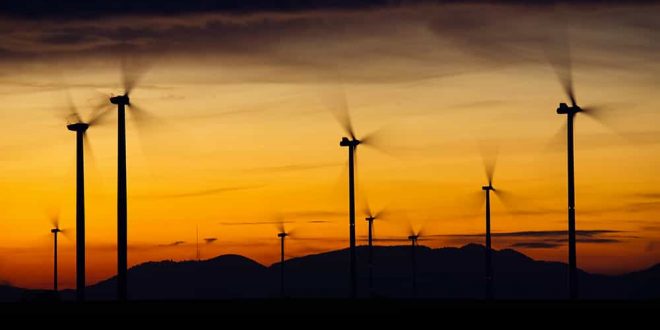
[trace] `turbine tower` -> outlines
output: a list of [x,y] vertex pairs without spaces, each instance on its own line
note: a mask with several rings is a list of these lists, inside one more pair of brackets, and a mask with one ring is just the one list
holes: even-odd
[[356,298],[358,294],[357,281],[358,277],[357,270],[356,238],[355,229],[355,167],[357,155],[357,145],[373,145],[376,138],[373,133],[362,137],[362,139],[357,138],[351,122],[348,105],[345,94],[341,93],[335,100],[337,104],[334,115],[348,136],[342,137],[339,146],[348,148],[348,161],[349,175],[348,179],[349,201],[349,235],[350,275],[349,279],[350,287],[350,298]]
[[571,50],[569,41],[568,30],[563,28],[550,54],[549,58],[555,70],[564,91],[571,105],[561,102],[556,110],[556,114],[566,115],[567,157],[567,177],[568,185],[567,189],[568,205],[568,249],[569,271],[568,277],[569,299],[577,299],[579,295],[578,270],[577,265],[576,238],[575,199],[574,151],[574,125],[575,117],[579,112],[597,120],[603,120],[603,113],[601,108],[597,107],[581,107],[577,105],[574,86],[572,70]]
[[117,245],[118,249],[117,256],[117,281],[118,299],[125,302],[128,298],[127,289],[127,193],[126,170],[126,146],[125,123],[125,107],[131,103],[127,92],[126,94],[109,98],[111,103],[117,105],[118,115],[118,153],[117,198]]
[[411,280],[412,296],[414,299],[417,295],[417,275],[416,254],[416,250],[417,242],[419,238],[419,233],[413,233],[407,237],[411,242]]
[[[85,181],[84,150],[90,147],[87,138],[87,131],[90,126],[96,125],[107,112],[104,105],[102,105],[93,109],[92,115],[88,121],[84,122],[80,114],[74,105],[70,94],[67,93],[67,99],[69,108],[66,116],[68,121],[67,128],[70,131],[76,132],[76,299],[79,303],[85,300],[85,287],[86,283],[85,276],[86,270],[85,259]],[[90,154],[92,150],[88,150]]]
[[54,245],[54,262],[53,267],[54,265],[53,274],[53,290],[56,295],[58,292],[58,235],[61,231],[57,225],[55,228],[51,229],[51,233],[53,233]]
[[357,298],[357,265],[356,246],[355,223],[355,194],[354,165],[354,161],[356,149],[360,142],[351,131],[351,138],[343,137],[339,146],[348,148],[349,174],[349,229],[350,279],[350,298]]
[[373,271],[373,221],[377,218],[372,215],[368,215],[365,219],[368,223],[368,257],[369,279],[369,291],[371,296],[375,295],[374,294]]
[[374,268],[373,252],[374,220],[382,218],[385,210],[381,209],[381,210],[377,212],[373,212],[370,207],[368,203],[364,203],[366,204],[366,211],[367,215],[365,219],[368,224],[368,259],[369,281],[369,292],[372,297],[375,295],[373,276]]
[[492,254],[491,243],[491,235],[490,212],[490,193],[495,190],[490,180],[488,186],[483,186],[481,189],[485,191],[486,203],[486,214],[485,218],[486,222],[485,253],[485,283],[486,299],[491,300],[493,297],[493,276],[491,254]]
[[281,246],[280,253],[281,260],[280,265],[280,295],[283,299],[285,296],[285,276],[284,267],[285,255],[284,251],[285,247],[285,239],[288,235],[289,234],[283,231],[282,231],[277,234],[277,236],[280,240],[280,248]]
[[565,114],[567,118],[566,126],[567,130],[567,164],[568,168],[567,172],[568,180],[568,224],[569,282],[569,295],[571,299],[577,299],[578,295],[577,263],[576,248],[575,204],[574,169],[574,120],[576,113],[583,111],[577,106],[572,90],[569,95],[571,102],[571,107],[565,103],[561,103],[557,109],[557,114]]
[[80,302],[85,300],[85,223],[84,170],[84,141],[89,124],[78,121],[77,123],[67,125],[68,130],[76,132],[76,299]]
[[144,110],[132,103],[129,95],[136,85],[141,75],[145,69],[144,62],[142,67],[129,68],[125,57],[122,61],[121,71],[124,94],[110,97],[110,103],[117,106],[118,120],[118,152],[117,163],[118,167],[117,174],[117,268],[117,290],[118,300],[123,301],[128,300],[128,291],[127,274],[128,270],[127,255],[127,196],[126,151],[126,129],[125,122],[126,108],[130,106],[135,123],[139,124],[141,118],[144,119]]

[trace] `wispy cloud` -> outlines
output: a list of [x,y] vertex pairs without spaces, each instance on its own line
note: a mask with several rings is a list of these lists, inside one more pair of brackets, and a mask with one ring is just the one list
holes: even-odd
[[228,226],[239,226],[264,225],[275,225],[285,223],[283,224],[293,223],[293,221],[250,221],[246,222],[222,222],[218,223],[221,225]]
[[205,243],[210,244],[215,243],[213,242],[217,241],[217,238],[213,237],[209,238],[204,238]]
[[325,210],[307,210],[305,211],[290,211],[285,213],[285,217],[296,218],[326,218],[339,216],[347,214],[343,211]]
[[174,241],[174,242],[166,244],[161,244],[157,246],[164,247],[168,247],[177,246],[187,243],[184,241]]
[[[492,233],[491,236],[497,240],[498,244],[507,245],[513,248],[528,248],[532,249],[551,248],[558,248],[566,245],[568,232],[564,230],[549,230],[545,231],[528,231],[508,232]],[[640,238],[631,234],[628,232],[616,230],[578,230],[576,233],[576,239],[578,243],[599,244],[609,244],[620,243],[627,240]],[[479,234],[461,234],[435,235],[435,237],[442,238],[456,243],[463,244],[477,240],[482,240],[486,235],[481,233]]]
[[[565,236],[569,233],[564,230],[548,230],[546,231],[525,231],[509,232],[491,233],[491,237],[548,237]],[[623,231],[611,230],[579,230],[575,232],[577,236],[591,237],[606,234],[613,234],[620,233]],[[480,233],[476,234],[457,234],[435,235],[441,237],[484,237],[485,233]]]
[[511,245],[510,246],[510,247],[515,248],[520,248],[539,249],[556,248],[561,246],[562,244],[558,243],[546,242],[518,242]]
[[248,190],[253,189],[257,189],[263,187],[263,185],[254,185],[250,186],[238,186],[217,188],[205,189],[194,191],[183,192],[179,193],[159,194],[151,194],[135,195],[132,197],[147,198],[151,199],[168,198],[181,198],[196,197],[209,196],[221,194],[230,192]]
[[276,172],[289,172],[311,170],[340,166],[344,163],[335,162],[330,163],[326,163],[304,164],[293,164],[274,166],[268,166],[252,168],[245,170],[251,172],[265,172],[269,173]]

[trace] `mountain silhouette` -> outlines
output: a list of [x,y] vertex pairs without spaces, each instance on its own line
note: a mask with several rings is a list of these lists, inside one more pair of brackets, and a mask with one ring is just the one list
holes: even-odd
[[[129,272],[129,298],[135,300],[197,299],[202,300],[221,299],[274,298],[280,296],[280,262],[267,267],[250,259],[236,255],[222,255],[214,258],[200,261],[172,261],[148,262],[132,267]],[[484,270],[484,245],[469,244],[459,248],[439,248],[417,247],[417,298],[452,299],[483,299],[485,293]],[[568,265],[560,262],[537,261],[511,249],[493,250],[494,284],[495,299],[566,299],[568,295]],[[349,250],[344,249],[285,260],[286,296],[294,298],[344,298],[349,296]],[[645,270],[612,277],[579,271],[580,297],[584,299],[660,299],[660,264]],[[374,251],[374,295],[382,298],[412,298],[410,246],[375,246]],[[116,296],[116,276],[87,287],[88,300],[114,300]],[[35,299],[49,296],[42,291],[0,286],[0,301],[11,301]],[[368,297],[367,260],[368,247],[360,245],[357,249],[359,278],[359,297]],[[61,300],[75,300],[75,290],[65,290],[60,293]]]

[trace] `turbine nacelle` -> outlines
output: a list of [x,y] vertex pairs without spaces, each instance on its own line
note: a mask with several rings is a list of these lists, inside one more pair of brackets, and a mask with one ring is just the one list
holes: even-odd
[[418,240],[419,236],[420,235],[412,235],[408,236],[408,239],[414,242],[416,242]]
[[348,137],[343,137],[341,141],[340,142],[340,146],[345,147],[351,147],[355,148],[359,143],[360,145],[360,141],[354,138],[352,139],[346,138]]
[[85,132],[88,129],[89,125],[90,124],[80,122],[79,123],[71,124],[67,125],[67,129],[71,131],[81,132]]
[[495,189],[492,185],[492,184],[487,185],[489,186],[482,186],[482,190],[487,191],[494,191]]
[[130,100],[128,94],[123,94],[125,95],[114,96],[110,98],[110,102],[113,104],[122,105],[130,105]]
[[364,219],[368,222],[371,222],[377,218],[373,216],[369,216]]
[[577,113],[582,111],[582,109],[578,106],[574,104],[571,106],[569,106],[565,103],[560,103],[559,107],[557,109],[557,114],[567,114],[574,115]]
[[288,236],[290,234],[283,232],[277,234],[278,238],[284,238]]
[[58,228],[53,228],[52,230],[51,228],[51,233],[56,234],[57,234],[62,231]]

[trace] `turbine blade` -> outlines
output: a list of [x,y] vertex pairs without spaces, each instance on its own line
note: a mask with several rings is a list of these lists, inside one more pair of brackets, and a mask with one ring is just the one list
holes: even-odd
[[51,226],[52,224],[53,228],[59,228],[59,216],[54,216],[50,218]]
[[284,221],[279,221],[276,223],[276,227],[278,231],[278,235],[280,233],[286,233],[286,229],[285,226]]
[[392,150],[396,149],[391,142],[391,136],[385,128],[380,128],[367,134],[360,138],[360,145],[365,145],[376,150],[380,152],[388,155],[395,158],[400,158],[388,150]]
[[65,119],[71,123],[78,123],[82,122],[82,119],[77,109],[74,104],[72,96],[68,88],[65,89],[66,92],[67,112]]
[[72,239],[71,235],[71,231],[67,228],[65,229],[61,229],[60,227],[60,231],[59,234],[60,234],[65,238],[70,241]]
[[575,95],[572,68],[572,61],[567,22],[565,21],[562,22],[562,17],[557,16],[558,21],[556,25],[558,28],[555,34],[551,38],[551,42],[547,43],[545,50],[546,56],[553,68],[567,97],[574,107],[577,103]]
[[416,234],[416,236],[421,237],[422,237],[426,234],[426,230],[424,225],[420,226]]
[[374,213],[373,216],[376,219],[383,220],[387,218],[387,216],[391,213],[385,206]]
[[354,150],[354,160],[353,158],[354,166],[354,176],[355,192],[355,196],[359,196],[363,194],[361,190],[361,185],[359,181],[361,177],[359,170],[358,151],[357,145]]
[[91,145],[89,139],[88,134],[86,131],[83,135],[84,158],[87,165],[91,167],[92,168],[92,172],[97,173],[98,169],[97,165],[96,158],[94,155],[93,149]]
[[466,203],[470,211],[479,210],[480,210],[484,207],[485,203],[485,199],[484,192],[483,190],[479,190],[478,192],[472,192],[466,195]]
[[103,103],[93,108],[91,114],[89,121],[87,122],[90,126],[94,126],[105,122],[105,120],[108,116],[108,114],[112,112],[111,109],[113,108],[112,104],[108,103],[106,98]]
[[150,66],[146,58],[140,57],[140,58],[133,56],[134,57],[122,56],[120,63],[120,69],[122,86],[125,94],[130,94],[134,89],[143,77],[150,67]]
[[497,189],[492,191],[494,192],[494,193],[502,203],[507,210],[507,211],[512,212],[516,210],[515,201],[515,195],[513,195],[510,191],[506,190]]
[[337,121],[348,135],[351,139],[355,139],[356,135],[352,123],[348,102],[344,88],[341,86],[331,92],[326,98],[327,107],[328,107]]
[[617,117],[625,115],[622,111],[618,111],[614,108],[602,105],[598,105],[596,106],[589,106],[581,108],[581,113],[598,122],[612,131],[621,134],[617,127],[617,121]]
[[494,172],[496,167],[499,150],[498,145],[487,145],[482,141],[480,150],[486,176],[489,184],[492,184],[494,175]]
[[129,105],[130,112],[137,125],[143,125],[146,123],[155,119],[150,113],[143,108],[137,105],[133,104]]
[[565,151],[567,143],[567,123],[564,121],[560,128],[555,132],[546,144],[545,150],[550,151]]
[[367,217],[375,217],[368,201],[367,197],[364,197],[362,198],[363,202],[363,211]]

